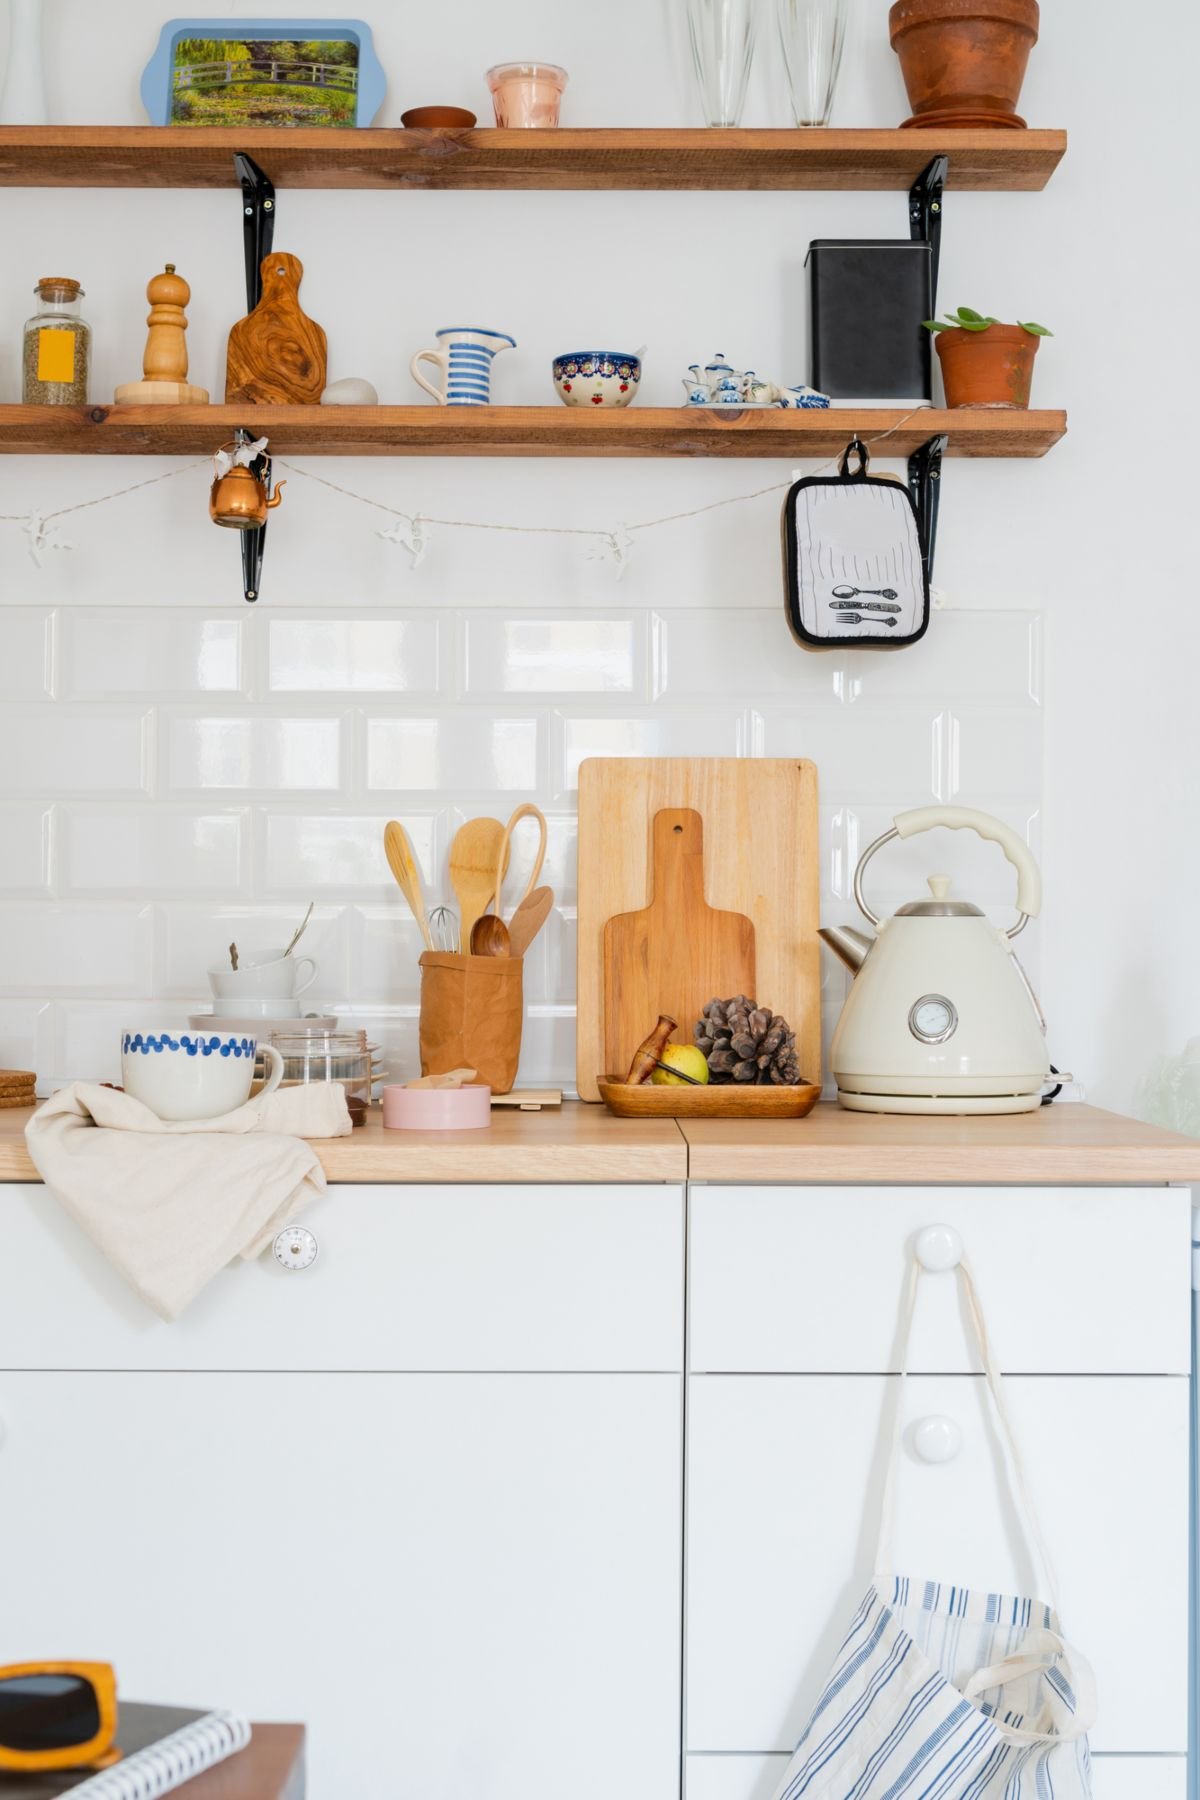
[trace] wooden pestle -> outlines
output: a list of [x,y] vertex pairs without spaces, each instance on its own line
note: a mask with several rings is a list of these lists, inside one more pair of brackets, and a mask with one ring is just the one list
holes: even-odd
[[633,1056],[625,1082],[631,1085],[642,1085],[657,1066],[673,1030],[677,1028],[677,1021],[667,1015],[660,1015],[654,1029],[639,1047]]

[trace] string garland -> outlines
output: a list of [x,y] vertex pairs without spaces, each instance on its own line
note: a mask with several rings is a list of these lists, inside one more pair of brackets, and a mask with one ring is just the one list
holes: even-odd
[[[626,571],[637,534],[786,491],[791,482],[781,482],[657,517],[605,527],[522,525],[412,513],[275,457],[275,467],[388,515],[394,522],[376,533],[380,538],[398,544],[408,553],[413,570],[424,560],[434,529],[500,532],[511,534],[582,538],[589,541],[588,558],[614,563],[618,582]],[[202,467],[211,468],[211,458],[206,457],[84,501],[42,513],[35,509],[23,514],[0,515],[0,524],[15,523],[26,533],[31,560],[40,568],[44,552],[76,548],[52,522],[70,514],[101,506]],[[925,408],[916,406],[885,430],[863,440],[869,447],[885,441]],[[838,465],[840,454],[817,465],[816,475]]]

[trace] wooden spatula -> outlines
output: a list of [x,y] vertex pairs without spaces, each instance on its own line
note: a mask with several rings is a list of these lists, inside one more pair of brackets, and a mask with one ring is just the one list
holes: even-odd
[[523,899],[509,921],[510,954],[515,957],[523,956],[543,924],[553,904],[554,894],[550,887],[544,886],[534,889]]
[[505,828],[498,820],[484,817],[469,821],[459,829],[452,842],[449,863],[450,880],[459,903],[461,944],[468,947],[474,922],[487,910],[497,885],[497,870],[501,881],[508,867]]
[[391,820],[385,827],[384,839],[385,851],[392,874],[403,892],[420,930],[427,950],[434,948],[430,927],[428,922],[421,878],[411,844],[401,824]]

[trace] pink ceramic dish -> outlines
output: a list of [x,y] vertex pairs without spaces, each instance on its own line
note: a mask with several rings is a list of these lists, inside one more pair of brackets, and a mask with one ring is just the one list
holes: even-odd
[[491,1088],[482,1084],[470,1084],[457,1089],[411,1088],[401,1085],[385,1085],[383,1089],[383,1124],[385,1129],[440,1130],[469,1130],[489,1127],[491,1122]]

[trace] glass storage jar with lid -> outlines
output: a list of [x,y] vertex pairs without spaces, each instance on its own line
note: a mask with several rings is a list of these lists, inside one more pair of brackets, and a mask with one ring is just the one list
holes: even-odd
[[80,282],[67,278],[43,278],[37,283],[38,311],[25,323],[23,339],[23,397],[25,404],[86,405],[90,359],[90,328],[80,315],[79,302],[82,292]]

